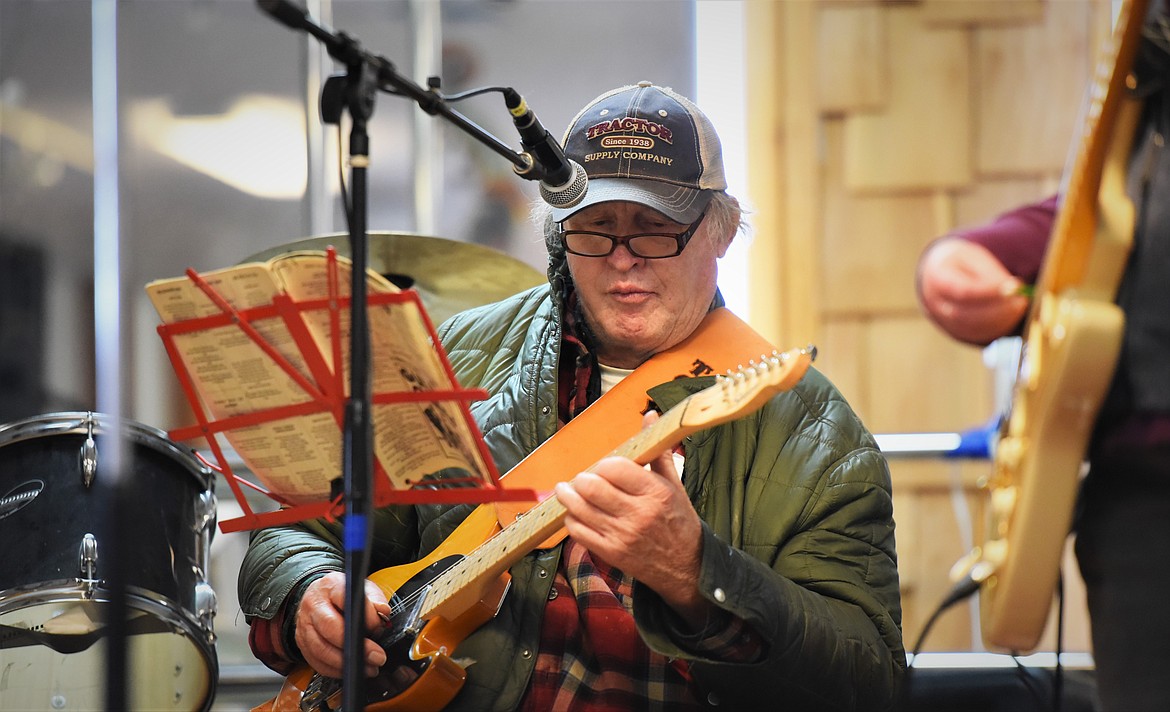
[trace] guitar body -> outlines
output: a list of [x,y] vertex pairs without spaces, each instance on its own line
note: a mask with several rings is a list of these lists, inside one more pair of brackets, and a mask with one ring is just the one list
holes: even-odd
[[970,575],[981,584],[981,629],[988,648],[1024,653],[1035,648],[1046,624],[1070,527],[1089,439],[1115,369],[1122,342],[1124,315],[1114,302],[1131,247],[1135,212],[1126,190],[1126,173],[1132,140],[1140,114],[1141,104],[1125,95],[1124,86],[1145,13],[1143,1],[1134,2],[1115,36],[1116,62],[1088,116],[1095,121],[1065,191],[1025,329],[1024,347],[1009,414],[994,453],[989,489],[987,540]]
[[1057,299],[1042,326],[1034,327],[1027,354],[1045,375],[1019,389],[1005,433],[996,448],[989,506],[988,539],[982,551],[985,561],[997,562],[995,572],[981,586],[981,617],[984,640],[993,646],[1014,652],[1034,649],[1046,622],[1073,513],[1083,457],[1096,414],[1111,379],[1121,341],[1124,319],[1120,309],[1111,303]]
[[[509,577],[506,573],[480,586],[470,586],[466,596],[477,598],[452,620],[437,616],[422,622],[421,630],[414,634],[404,631],[404,626],[421,622],[410,620],[411,607],[403,602],[481,543],[501,531],[494,513],[488,507],[479,507],[435,550],[419,561],[380,570],[369,577],[386,593],[395,612],[386,632],[376,640],[387,650],[388,662],[379,675],[368,682],[363,709],[369,712],[433,712],[443,709],[457,694],[466,678],[464,667],[448,656],[460,642],[496,615],[508,587]],[[341,680],[322,676],[306,666],[290,672],[276,698],[254,708],[252,712],[298,712],[303,709],[325,712],[342,709]]]

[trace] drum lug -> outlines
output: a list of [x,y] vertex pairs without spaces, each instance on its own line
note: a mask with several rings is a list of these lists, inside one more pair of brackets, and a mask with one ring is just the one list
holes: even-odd
[[211,585],[204,581],[199,581],[195,587],[195,602],[196,614],[200,621],[210,643],[215,643],[215,638],[213,623],[214,619],[218,611],[217,595]]
[[192,525],[194,532],[200,532],[210,528],[213,532],[217,518],[217,500],[213,491],[203,491],[194,503],[195,511],[195,520]]
[[214,535],[217,516],[217,501],[213,492],[204,490],[194,502],[194,520],[190,526],[197,536],[198,545],[194,554],[197,573],[199,581],[206,581],[206,572],[210,570],[210,545]]
[[82,477],[82,482],[85,487],[90,487],[96,475],[97,467],[97,449],[93,434],[93,421],[89,420],[87,427],[87,435],[80,452],[80,462]]
[[80,579],[85,588],[85,595],[90,598],[99,581],[97,577],[97,566],[98,554],[96,537],[90,533],[85,533],[79,548],[79,561]]

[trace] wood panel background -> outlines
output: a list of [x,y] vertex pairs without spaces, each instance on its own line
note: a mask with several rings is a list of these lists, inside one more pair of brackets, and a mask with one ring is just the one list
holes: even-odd
[[[1108,0],[763,0],[747,3],[749,190],[755,236],[751,261],[752,323],[776,343],[818,343],[818,366],[840,387],[874,433],[957,432],[987,424],[1002,403],[1011,366],[995,368],[994,353],[952,342],[922,317],[914,295],[916,259],[930,241],[957,226],[982,222],[1007,209],[1052,193],[1059,185],[1099,47],[1109,33],[1113,10]],[[891,456],[906,645],[911,647],[950,586],[949,568],[982,537],[984,492],[979,483],[991,470],[987,461]],[[982,650],[975,605],[965,602],[940,616],[922,650]],[[1090,643],[1083,591],[1074,561],[1066,556],[1065,651],[1088,651]],[[1056,625],[1049,623],[1040,650],[1054,650]]]

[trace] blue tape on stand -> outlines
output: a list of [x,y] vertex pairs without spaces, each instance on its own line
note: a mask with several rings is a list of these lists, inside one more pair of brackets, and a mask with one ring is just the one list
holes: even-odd
[[344,543],[346,551],[360,551],[365,548],[366,534],[368,526],[367,517],[364,515],[351,515],[345,518],[344,533]]
[[989,459],[992,455],[992,445],[997,436],[1000,425],[1000,418],[997,416],[983,426],[967,430],[960,433],[960,442],[957,448],[947,455],[947,457],[964,458]]

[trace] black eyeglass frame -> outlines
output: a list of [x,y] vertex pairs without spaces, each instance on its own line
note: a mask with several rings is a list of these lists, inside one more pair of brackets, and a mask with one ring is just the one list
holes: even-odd
[[[706,216],[706,208],[698,218],[686,229],[679,233],[640,233],[623,236],[617,236],[590,230],[565,230],[563,223],[559,223],[561,244],[568,253],[585,257],[608,257],[622,244],[633,256],[644,259],[664,259],[679,256],[697,231]],[[651,237],[670,238],[676,241],[677,250],[671,254],[651,256],[641,254],[633,248],[631,241],[642,237]],[[595,254],[580,252],[569,247],[567,237],[572,234],[583,234],[607,238],[610,242],[609,250],[603,253]]]

